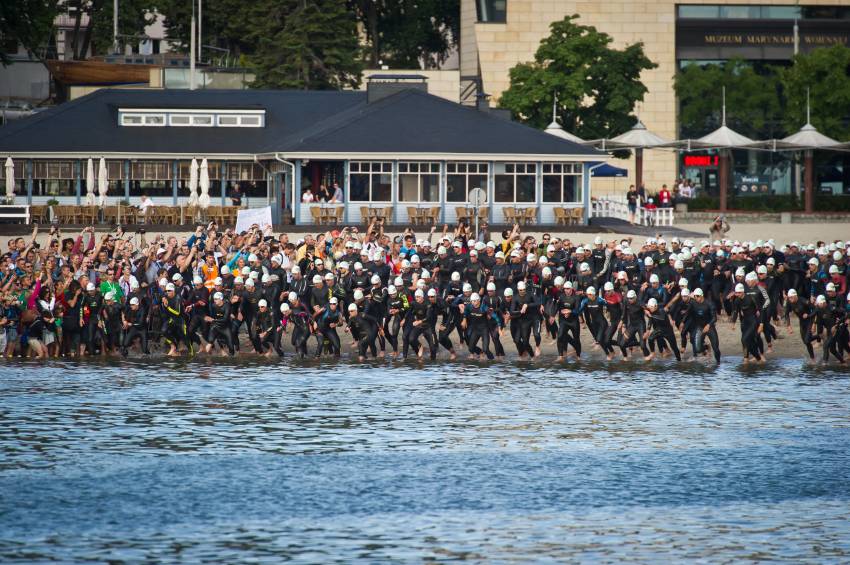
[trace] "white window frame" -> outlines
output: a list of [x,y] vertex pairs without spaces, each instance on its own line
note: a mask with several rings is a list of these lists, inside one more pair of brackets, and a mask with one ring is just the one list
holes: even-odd
[[[214,127],[216,124],[216,116],[213,114],[191,114],[191,127]],[[196,120],[203,119],[207,118],[209,119],[209,123],[197,123]]]
[[[447,163],[446,168],[446,189],[445,200],[447,204],[458,205],[465,205],[468,201],[469,191],[475,188],[480,188],[489,193],[488,187],[490,170],[489,163],[485,162],[464,162],[452,161]],[[465,189],[462,200],[448,200],[449,176],[463,176]],[[470,176],[485,176],[485,181],[484,186],[471,186],[470,181]]]
[[[494,204],[499,205],[521,205],[528,206],[536,203],[537,193],[539,188],[536,181],[537,167],[535,162],[509,162],[507,163],[498,163],[495,167],[493,179],[494,186],[493,199]],[[531,176],[534,180],[534,197],[529,201],[517,201],[517,178]],[[511,177],[512,187],[512,199],[507,201],[497,199],[498,176],[506,176]]]
[[[429,203],[438,204],[440,201],[440,163],[436,161],[403,161],[399,162],[398,181],[398,201],[401,203]],[[402,176],[412,176],[416,177],[417,185],[417,196],[416,200],[402,200]],[[423,176],[435,175],[437,178],[437,194],[435,200],[423,200],[422,196],[423,192]],[[436,166],[436,170],[432,170]]]
[[[563,204],[581,204],[583,201],[583,195],[582,176],[583,168],[581,163],[559,163],[545,162],[542,164],[541,192],[541,200],[544,205]],[[545,187],[547,177],[554,177],[560,179],[560,190],[561,196],[559,200],[545,200]],[[576,196],[576,200],[564,200],[564,178],[571,177],[575,179]]]
[[[388,204],[392,202],[393,183],[392,174],[392,161],[351,161],[349,165],[348,180],[349,195],[347,195],[350,202],[354,203],[363,204],[375,203],[382,204]],[[368,193],[369,200],[352,200],[350,195],[351,187],[351,175],[367,175],[369,184]],[[373,179],[384,175],[390,175],[390,195],[388,200],[374,200],[373,196],[374,186]]]
[[[122,113],[120,117],[122,126],[133,127],[145,127],[144,118],[145,114],[139,113]],[[129,118],[138,119],[140,123],[133,123],[126,120]]]
[[[192,127],[192,120],[191,115],[187,114],[169,114],[169,126],[178,127]],[[175,123],[174,120],[176,118],[186,119],[188,121],[185,123]]]

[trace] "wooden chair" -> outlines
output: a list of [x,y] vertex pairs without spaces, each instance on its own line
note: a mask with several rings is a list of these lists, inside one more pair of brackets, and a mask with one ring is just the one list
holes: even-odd
[[523,218],[525,225],[530,225],[535,223],[537,218],[537,207],[529,207],[524,210]]
[[325,220],[322,215],[322,211],[320,207],[316,206],[310,206],[309,208],[312,220],[314,224],[319,225],[323,224]]
[[441,212],[441,207],[437,206],[438,207],[433,207],[429,208],[429,220],[432,225],[438,223],[440,218]]
[[406,208],[408,217],[408,221],[413,225],[418,225],[422,223],[427,218],[421,213],[426,211],[422,210],[414,206],[407,206]]
[[77,214],[81,224],[87,225],[94,224],[98,221],[100,210],[98,206],[87,205],[79,206]]
[[30,213],[31,223],[37,222],[40,223],[49,223],[49,206],[45,205],[31,205],[30,208]]
[[517,216],[515,208],[511,207],[503,207],[503,213],[504,217],[507,224],[514,224],[517,220]]
[[489,217],[489,207],[487,206],[482,206],[478,208],[478,215],[479,221],[487,221]]
[[361,217],[361,221],[365,223],[365,224],[369,224],[376,216],[375,210],[367,206],[360,206]]
[[578,207],[572,209],[571,212],[570,218],[573,224],[577,225],[583,223],[584,216],[584,212],[582,208]]
[[566,225],[568,219],[566,213],[566,209],[558,207],[554,207],[553,212],[555,220],[556,225]]
[[344,219],[344,206],[336,206],[334,209],[334,219],[337,224],[342,224]]
[[466,207],[462,206],[455,206],[457,219],[459,221],[463,219],[468,219],[471,215],[471,210]]
[[54,212],[57,217],[58,223],[63,224],[72,224],[76,223],[77,215],[76,216],[77,210],[76,206],[60,205],[54,206]]

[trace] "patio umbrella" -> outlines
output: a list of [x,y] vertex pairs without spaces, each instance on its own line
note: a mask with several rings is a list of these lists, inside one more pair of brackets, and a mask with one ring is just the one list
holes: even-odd
[[14,199],[15,194],[14,165],[13,161],[10,156],[6,158],[5,165],[5,180],[6,196],[10,199]]
[[606,146],[613,149],[634,149],[635,153],[635,183],[638,188],[642,185],[643,161],[643,153],[644,149],[662,146],[669,142],[647,129],[639,118],[635,125],[630,130],[607,141],[603,140],[603,150]]
[[92,206],[96,205],[95,184],[96,184],[93,161],[90,157],[87,161],[86,180],[86,186],[87,190],[86,197],[86,205]]
[[197,160],[193,158],[190,167],[189,191],[188,206],[197,206],[199,200],[197,192],[198,184],[199,180],[198,175],[198,165]]
[[206,210],[210,205],[210,198],[209,194],[210,184],[208,169],[208,163],[206,158],[204,158],[201,163],[200,168],[200,196],[198,201],[201,208]]
[[575,143],[584,143],[584,140],[575,135],[564,130],[557,120],[556,114],[557,96],[553,102],[552,122],[545,128],[544,132]]
[[108,176],[105,158],[101,157],[99,164],[98,175],[98,191],[100,199],[99,206],[103,207],[106,203],[106,199],[108,188]]

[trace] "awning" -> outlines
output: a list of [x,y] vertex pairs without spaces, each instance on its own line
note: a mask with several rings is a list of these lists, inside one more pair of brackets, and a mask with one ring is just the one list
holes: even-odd
[[591,176],[596,177],[626,177],[628,173],[627,169],[620,168],[606,163],[601,165],[598,163],[588,163],[589,167],[593,167],[596,166],[596,168],[591,168]]

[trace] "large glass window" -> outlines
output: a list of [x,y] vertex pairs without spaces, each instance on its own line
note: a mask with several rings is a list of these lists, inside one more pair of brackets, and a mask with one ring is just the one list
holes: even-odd
[[806,16],[808,8],[802,8],[798,6],[769,6],[747,5],[678,5],[677,15],[681,19],[774,19],[787,19],[791,20]]
[[263,198],[268,195],[267,188],[267,177],[265,171],[258,163],[246,162],[229,162],[226,168],[227,180],[226,196],[229,195],[237,184],[245,197],[249,198]]
[[76,191],[74,169],[73,161],[35,161],[33,164],[33,195],[38,196],[72,196],[76,195]]
[[356,202],[390,202],[392,198],[392,163],[388,162],[352,161],[350,165],[349,194],[349,200]]
[[542,170],[543,191],[542,196],[543,202],[554,203],[576,203],[582,201],[581,186],[581,179],[582,165],[576,164],[544,163]]
[[447,163],[447,189],[446,200],[449,202],[468,202],[468,192],[474,188],[480,188],[486,191],[487,189],[489,167],[487,163]]
[[495,202],[520,202],[525,203],[536,201],[536,163],[504,163],[496,166],[494,198]]
[[130,197],[137,197],[145,194],[150,197],[157,196],[172,196],[173,192],[171,181],[171,163],[168,161],[137,161],[131,163],[130,171],[131,175],[130,182]]
[[483,23],[506,23],[507,15],[507,0],[476,0],[477,18],[478,22]]
[[440,166],[438,162],[399,162],[399,201],[404,202],[439,202],[439,176]]

